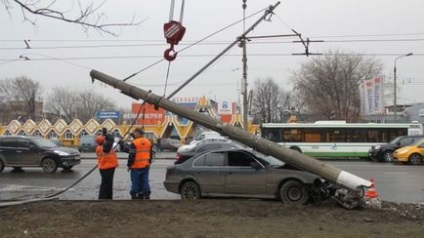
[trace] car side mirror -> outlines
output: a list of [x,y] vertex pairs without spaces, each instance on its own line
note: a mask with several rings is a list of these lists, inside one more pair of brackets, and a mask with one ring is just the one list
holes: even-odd
[[397,146],[401,146],[401,143],[399,142],[397,142]]
[[260,164],[256,162],[252,162],[251,161],[250,166],[256,170],[258,170],[262,168]]

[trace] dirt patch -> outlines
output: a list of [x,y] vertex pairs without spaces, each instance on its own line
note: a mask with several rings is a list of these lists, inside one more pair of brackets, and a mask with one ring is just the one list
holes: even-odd
[[328,201],[319,205],[293,206],[284,205],[276,201],[220,199],[204,199],[196,201],[168,200],[130,201],[53,201],[32,203],[24,205],[0,208],[0,237],[194,237],[198,238],[209,237],[350,237],[420,237],[424,234],[424,205],[418,204],[400,204],[383,202],[383,209],[371,209],[345,210],[333,201]]

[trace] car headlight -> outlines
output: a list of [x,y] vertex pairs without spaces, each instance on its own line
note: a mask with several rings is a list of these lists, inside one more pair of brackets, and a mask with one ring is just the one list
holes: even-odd
[[380,145],[376,145],[374,148],[376,150],[378,150],[382,147]]
[[408,150],[404,149],[403,150],[399,150],[395,152],[398,154],[404,154],[408,152]]
[[69,156],[70,154],[66,152],[58,150],[54,150],[54,154],[55,153],[61,156]]

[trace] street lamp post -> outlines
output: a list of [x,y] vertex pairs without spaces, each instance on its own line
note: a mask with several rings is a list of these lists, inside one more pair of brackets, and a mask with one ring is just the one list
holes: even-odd
[[403,57],[407,57],[413,55],[413,53],[409,53],[407,54],[406,54],[396,57],[394,63],[394,108],[393,106],[394,114],[394,122],[397,122],[397,81],[396,68],[396,64],[397,60]]

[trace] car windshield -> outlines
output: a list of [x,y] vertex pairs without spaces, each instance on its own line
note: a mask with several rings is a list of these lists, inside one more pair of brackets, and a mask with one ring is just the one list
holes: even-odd
[[42,138],[33,138],[32,140],[38,147],[47,148],[51,148],[56,147],[58,146],[49,140]]
[[394,138],[391,142],[390,140],[389,144],[396,145],[399,141],[400,143],[400,140],[404,137],[398,137]]
[[252,151],[252,153],[256,155],[258,157],[265,161],[269,165],[273,167],[277,167],[281,166],[285,164],[286,163],[274,157],[267,155],[265,155],[257,151]]
[[419,140],[413,144],[413,145],[417,146],[423,143],[424,143],[424,139],[420,140]]

